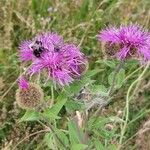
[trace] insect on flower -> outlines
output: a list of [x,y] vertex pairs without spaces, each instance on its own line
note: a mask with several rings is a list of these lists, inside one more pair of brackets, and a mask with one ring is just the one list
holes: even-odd
[[55,52],[59,52],[61,48],[59,47],[61,46],[56,45],[55,47],[54,45],[54,50]]
[[68,85],[76,79],[78,79],[85,73],[88,68],[88,63],[84,55],[77,46],[72,43],[65,43],[60,35],[59,35],[55,33],[48,32],[37,35],[33,40],[22,42],[19,48],[20,60],[25,62],[26,61],[31,61],[32,63],[28,70],[27,69],[27,73],[31,75],[43,72],[47,79],[46,78],[45,84],[49,79],[51,80],[55,83],[57,82],[60,86]]
[[41,56],[41,55],[45,49],[44,48],[42,45],[42,42],[37,40],[34,42],[33,43],[31,46],[31,47],[33,51],[33,55],[38,58],[42,57]]

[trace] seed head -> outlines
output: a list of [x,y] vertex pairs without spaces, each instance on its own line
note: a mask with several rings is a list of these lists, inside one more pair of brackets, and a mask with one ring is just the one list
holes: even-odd
[[44,94],[40,86],[36,84],[32,83],[29,83],[28,88],[24,89],[21,88],[21,87],[17,90],[16,95],[16,100],[19,106],[24,109],[33,109],[37,107],[39,105],[40,105],[43,100],[44,96]]

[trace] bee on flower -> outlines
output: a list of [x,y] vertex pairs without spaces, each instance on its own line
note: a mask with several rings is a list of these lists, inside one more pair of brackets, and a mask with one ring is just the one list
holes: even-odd
[[31,75],[41,73],[39,72],[45,71],[47,75],[47,79],[51,80],[55,83],[57,83],[62,86],[68,85],[76,79],[80,78],[81,75],[85,73],[88,67],[88,63],[87,60],[84,55],[77,46],[71,43],[65,43],[62,37],[59,35],[55,33],[48,32],[46,33],[40,34],[38,35],[32,40],[22,42],[19,48],[19,52],[20,60],[24,62],[26,62],[31,61],[31,65],[28,70],[27,72]]

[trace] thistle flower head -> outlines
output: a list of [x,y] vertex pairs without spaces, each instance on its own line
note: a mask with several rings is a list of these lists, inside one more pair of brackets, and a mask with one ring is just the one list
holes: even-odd
[[32,83],[29,83],[28,86],[29,87],[25,89],[25,90],[20,87],[17,91],[16,94],[16,100],[19,106],[24,109],[33,109],[39,105],[40,105],[42,100],[43,100],[44,95],[42,90],[40,86],[36,84]]
[[[63,38],[55,33],[47,33],[41,34],[35,37],[31,43],[27,46],[27,42],[25,46],[31,48],[29,53],[32,53],[32,64],[28,71],[28,73],[32,75],[33,74],[38,73],[44,70],[46,70],[47,74],[48,74],[47,78],[52,80],[62,86],[67,85],[72,82],[75,78],[80,77],[86,69],[87,64],[87,60],[86,60],[84,55],[80,52],[79,48],[78,48],[73,44],[64,43]],[[22,55],[26,55],[27,50],[22,49],[20,50]],[[23,48],[26,47],[22,45],[19,47]],[[26,59],[27,61],[30,59]]]
[[29,72],[30,74],[34,74],[43,71],[41,70],[46,70],[48,74],[48,78],[51,79],[56,82],[63,86],[63,85],[67,85],[73,81],[74,79],[74,75],[78,76],[79,77],[83,71],[80,68],[81,65],[85,65],[84,66],[87,64],[83,55],[75,45],[71,44],[65,44],[67,45],[63,45],[59,51],[55,51],[51,53],[50,52],[44,53],[41,59],[37,59],[35,60],[30,68]]
[[[110,48],[110,51],[115,51],[113,54],[121,60],[124,59],[131,57],[141,58],[145,61],[146,61],[150,60],[150,34],[141,27],[137,25],[130,25],[126,26],[121,26],[118,28],[114,27],[110,27],[100,32],[98,39],[101,41],[106,42],[108,49],[108,44]],[[113,47],[117,47],[117,50],[115,49],[112,50]]]

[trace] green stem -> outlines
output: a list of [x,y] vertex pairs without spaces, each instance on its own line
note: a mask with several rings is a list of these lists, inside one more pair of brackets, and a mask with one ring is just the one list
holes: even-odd
[[[132,124],[133,123],[147,114],[150,113],[150,110],[147,110],[145,111],[137,117],[133,119],[133,120],[128,123],[128,125]],[[143,112],[143,109],[142,110]]]
[[[127,123],[128,125],[129,115],[129,103],[130,101],[133,97],[135,93],[133,91],[133,93],[130,97],[130,94],[133,88],[136,83],[138,84],[142,79],[144,75],[148,69],[150,65],[150,63],[149,61],[145,68],[141,74],[130,86],[127,92],[126,101],[125,112],[124,110],[125,114],[124,112],[125,116],[125,121],[121,131],[121,135],[119,143],[121,147],[122,141],[123,143],[123,138],[126,131]],[[120,147],[119,148],[120,150]]]
[[124,83],[126,81],[136,73],[143,68],[143,65],[141,66],[134,71],[125,78]]
[[53,105],[54,101],[54,88],[52,84],[51,86],[51,107]]

